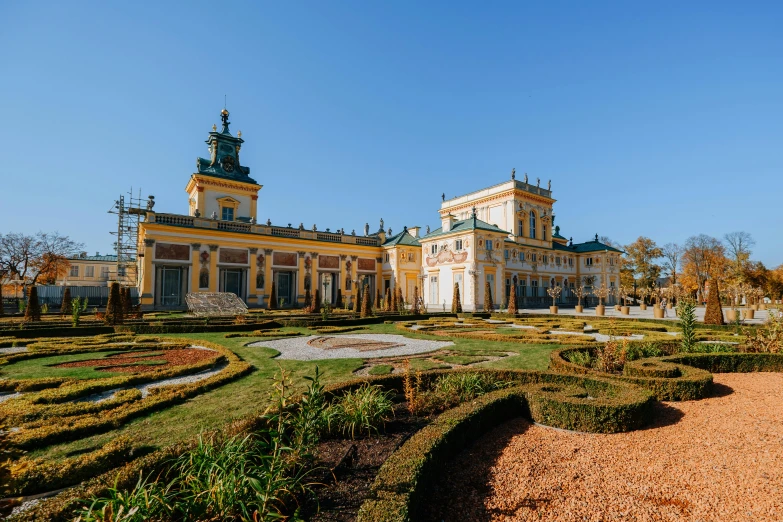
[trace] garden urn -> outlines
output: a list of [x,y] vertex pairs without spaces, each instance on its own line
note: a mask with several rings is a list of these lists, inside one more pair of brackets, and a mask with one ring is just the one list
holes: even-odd
[[574,307],[576,308],[575,309],[576,313],[582,313],[583,311],[583,307],[582,305],[578,305]]
[[600,305],[596,306],[596,315],[599,316],[604,316],[605,314],[605,306],[603,305]]
[[551,314],[557,314],[558,312],[558,307],[556,306],[550,306],[549,309]]
[[628,306],[622,306],[621,309],[621,314],[624,315],[629,315],[630,313],[630,307]]

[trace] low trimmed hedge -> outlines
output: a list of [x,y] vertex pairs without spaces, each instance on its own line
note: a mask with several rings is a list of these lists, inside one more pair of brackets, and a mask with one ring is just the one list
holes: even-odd
[[[559,428],[598,432],[613,432],[634,429],[648,422],[652,414],[653,401],[648,393],[629,385],[605,380],[539,372],[499,372],[495,372],[499,378],[533,382],[487,394],[443,413],[432,423],[415,434],[386,460],[380,469],[371,488],[370,497],[361,507],[357,518],[357,522],[408,522],[420,519],[422,508],[430,497],[430,489],[440,475],[443,466],[466,446],[500,423],[518,416],[528,416],[536,422]],[[428,372],[430,379],[442,372]]]
[[[550,355],[550,370],[573,374],[599,376],[604,378],[615,379],[635,384],[652,393],[657,400],[668,401],[697,400],[705,397],[711,392],[713,380],[712,374],[707,371],[682,364],[669,363],[659,358],[645,358],[627,362],[622,375],[606,373],[572,363],[565,357],[567,353],[573,351],[588,351],[591,355],[595,354],[595,346],[584,346],[580,347],[571,347],[554,350]],[[646,371],[645,362],[655,362],[659,370]]]
[[783,353],[755,353],[733,352],[731,353],[683,353],[660,358],[664,362],[690,366],[714,373],[739,373],[762,372],[783,372]]

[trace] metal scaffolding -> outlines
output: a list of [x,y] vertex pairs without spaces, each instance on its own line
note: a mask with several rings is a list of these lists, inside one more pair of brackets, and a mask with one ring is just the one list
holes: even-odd
[[115,200],[114,205],[108,212],[117,215],[117,230],[110,233],[117,237],[114,243],[116,258],[116,273],[114,279],[124,286],[134,287],[138,285],[141,270],[137,267],[139,242],[139,224],[142,217],[146,215],[146,210],[151,210],[154,205],[154,196],[150,196],[144,201],[141,196],[141,188],[135,196],[132,188],[126,195],[122,194]]

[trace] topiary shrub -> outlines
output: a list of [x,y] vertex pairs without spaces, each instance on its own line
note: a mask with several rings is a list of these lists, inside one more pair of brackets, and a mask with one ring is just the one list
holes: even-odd
[[271,284],[270,294],[268,299],[267,308],[273,310],[278,309],[277,298],[276,285],[273,280]]
[[462,309],[460,292],[458,283],[454,283],[454,289],[452,301],[452,313],[462,313]]
[[375,302],[374,307],[377,311],[382,309],[382,301],[383,301],[381,292],[380,288],[377,288],[376,291]]
[[508,307],[507,312],[509,314],[517,314],[516,297],[516,292],[515,287],[517,286],[512,284],[510,290]]
[[321,313],[322,302],[320,293],[320,289],[316,289],[314,295],[314,296],[310,310],[311,313]]
[[25,311],[24,322],[37,321],[41,321],[41,311],[40,304],[38,299],[37,290],[37,286],[31,286],[29,290],[27,306]]
[[371,304],[371,297],[369,285],[365,285],[363,290],[360,311],[360,317],[363,318],[369,317],[372,315]]
[[392,300],[391,289],[387,287],[386,292],[384,306],[384,311],[391,311],[393,310],[392,305]]
[[721,325],[725,324],[723,317],[719,293],[719,287],[717,279],[713,278],[711,282],[710,289],[707,298],[707,302],[704,320],[704,324]]
[[309,288],[305,290],[304,302],[303,307],[306,311],[310,311],[310,310],[312,306],[312,296],[310,292]]
[[492,297],[492,293],[489,281],[485,282],[485,288],[484,309],[490,312],[494,310],[494,305]]
[[123,309],[121,293],[121,289],[118,282],[112,282],[110,289],[109,296],[104,317],[104,320],[106,324],[114,325],[123,323]]
[[72,310],[72,299],[70,289],[69,287],[65,287],[61,303],[61,308],[60,312],[62,316],[66,316],[71,314]]
[[342,291],[339,287],[337,290],[336,297],[335,307],[339,308],[343,308],[344,306]]
[[396,286],[391,292],[391,294],[390,311],[397,312],[399,309],[399,305],[398,296],[399,286]]
[[419,295],[418,286],[415,286],[414,289],[413,297],[413,301],[411,310],[414,315],[418,315],[420,313],[419,300]]

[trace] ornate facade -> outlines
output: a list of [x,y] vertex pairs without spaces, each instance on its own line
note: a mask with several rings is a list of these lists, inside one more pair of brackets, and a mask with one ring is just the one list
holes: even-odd
[[[229,130],[228,111],[222,110],[222,130],[214,126],[206,141],[210,158],[197,158],[196,167],[185,188],[190,202],[188,215],[160,213],[149,209],[140,227],[138,264],[140,297],[144,308],[183,308],[188,292],[234,292],[251,307],[267,306],[273,280],[281,307],[303,306],[306,293],[320,292],[322,299],[336,303],[339,294],[350,303],[358,286],[370,285],[371,294],[400,286],[403,296],[410,301],[417,286],[426,307],[450,309],[454,284],[460,285],[464,310],[482,309],[485,282],[490,282],[494,296],[507,296],[511,285],[516,285],[521,305],[543,303],[547,286],[558,285],[568,289],[582,276],[593,277],[592,284],[619,285],[619,251],[595,241],[579,244],[568,243],[553,226],[551,190],[513,180],[441,203],[441,228],[421,235],[420,227],[407,228],[395,235],[382,224],[374,233],[367,224],[361,234],[288,224],[257,223],[257,199],[262,186],[250,177],[250,169],[240,164],[241,131],[234,137]],[[561,299],[569,299],[567,289]],[[498,306],[504,299],[493,299]]]

